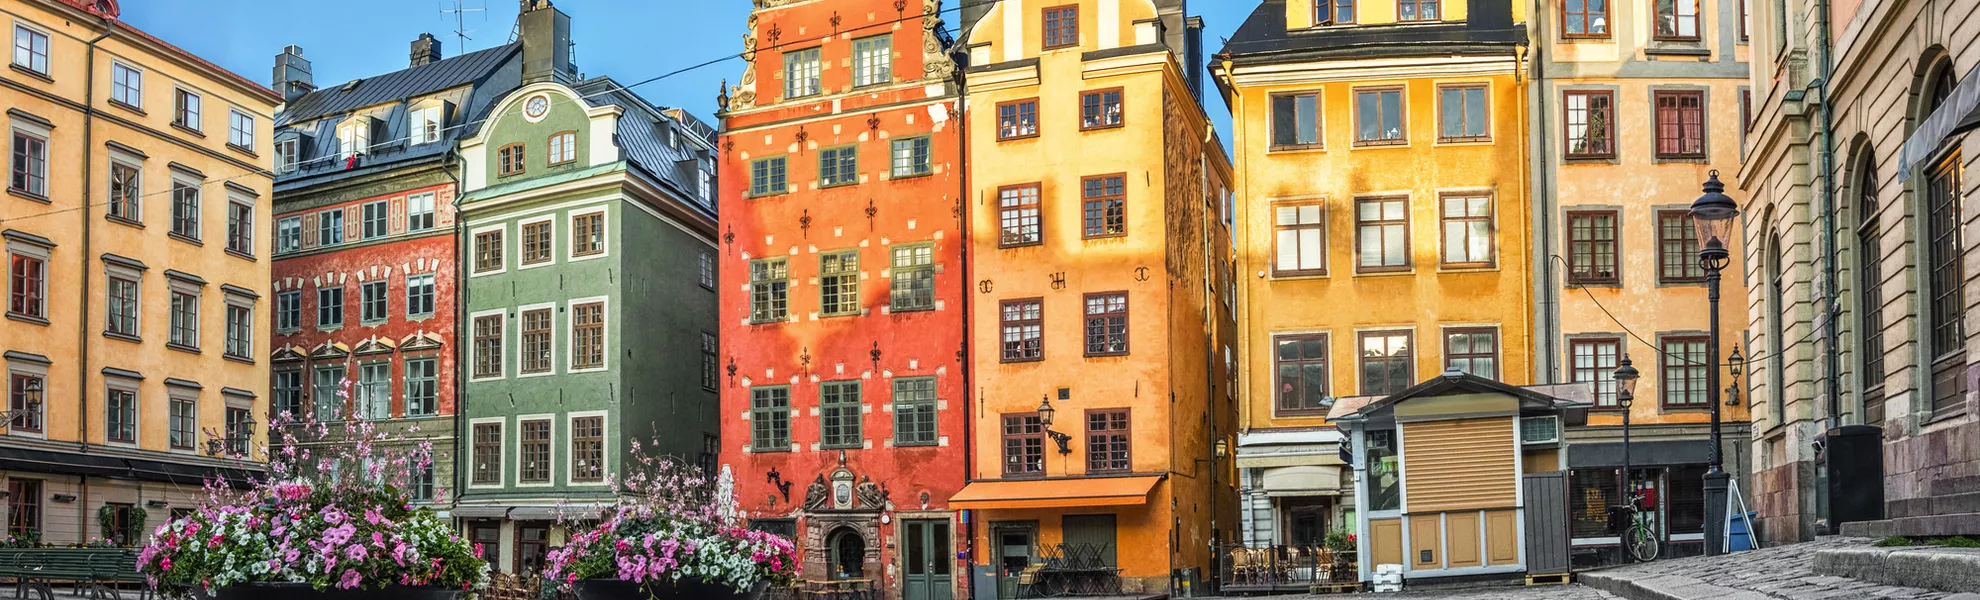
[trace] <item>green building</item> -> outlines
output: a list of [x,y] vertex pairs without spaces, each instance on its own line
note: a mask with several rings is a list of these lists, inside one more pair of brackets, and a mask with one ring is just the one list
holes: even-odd
[[715,242],[713,131],[678,109],[658,109],[606,77],[579,80],[569,62],[568,17],[546,3],[522,13],[523,86],[495,105],[461,141],[464,230],[461,263],[466,271],[464,321],[460,328],[466,395],[458,453],[465,483],[453,513],[500,571],[530,572],[549,548],[563,543],[556,518],[587,518],[612,500],[611,483],[632,458],[631,445],[711,465],[717,445]]

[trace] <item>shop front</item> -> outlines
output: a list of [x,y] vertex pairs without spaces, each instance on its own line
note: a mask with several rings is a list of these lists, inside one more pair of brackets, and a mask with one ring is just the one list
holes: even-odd
[[1178,526],[1164,500],[1167,485],[1165,476],[1128,476],[985,481],[971,483],[949,502],[951,507],[968,510],[977,526],[977,564],[992,566],[997,598],[1030,598],[1063,595],[1109,595],[1159,592],[1169,589],[1171,534]]

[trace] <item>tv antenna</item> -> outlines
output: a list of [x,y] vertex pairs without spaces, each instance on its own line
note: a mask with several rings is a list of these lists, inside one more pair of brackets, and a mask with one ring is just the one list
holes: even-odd
[[466,54],[469,48],[467,42],[473,39],[468,34],[475,31],[464,27],[464,13],[475,12],[483,12],[485,21],[485,7],[475,8],[464,7],[463,0],[453,0],[454,7],[450,9],[443,4],[440,10],[441,14],[451,14],[457,22],[453,32],[457,36],[460,45],[457,53]]

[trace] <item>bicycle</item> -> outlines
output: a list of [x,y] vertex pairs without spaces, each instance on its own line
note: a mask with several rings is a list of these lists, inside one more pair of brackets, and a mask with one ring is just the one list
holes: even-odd
[[1660,543],[1657,539],[1654,528],[1648,520],[1646,513],[1638,508],[1644,495],[1642,490],[1632,492],[1628,503],[1611,507],[1627,515],[1629,525],[1624,530],[1621,539],[1626,552],[1637,562],[1650,562],[1657,558],[1660,548]]

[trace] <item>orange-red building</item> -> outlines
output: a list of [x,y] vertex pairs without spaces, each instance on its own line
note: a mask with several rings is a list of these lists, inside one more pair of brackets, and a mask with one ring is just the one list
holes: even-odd
[[956,82],[936,0],[903,5],[889,0],[844,0],[831,2],[760,3],[749,18],[742,78],[722,93],[720,156],[721,250],[719,255],[722,466],[733,478],[737,497],[755,527],[792,536],[804,557],[801,580],[874,587],[886,598],[956,599],[966,571],[955,557],[967,536],[945,503],[963,485],[967,388],[965,377],[965,228]]

